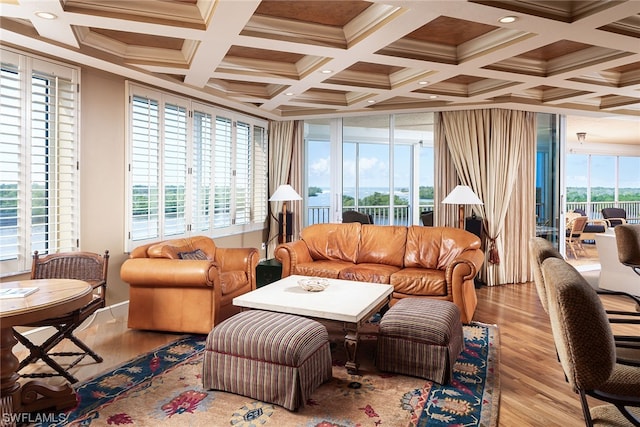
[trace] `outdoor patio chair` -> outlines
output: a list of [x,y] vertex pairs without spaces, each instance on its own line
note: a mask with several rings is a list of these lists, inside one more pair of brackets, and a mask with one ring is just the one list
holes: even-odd
[[[588,241],[595,242],[595,234],[599,233],[603,233],[607,231],[608,224],[606,220],[598,219],[588,219],[584,229],[581,238],[583,242]],[[587,216],[585,211],[582,209],[574,209],[573,213],[578,213],[583,216]]]
[[603,208],[601,211],[603,218],[606,220],[610,227],[614,227],[622,224],[626,224],[627,215],[625,210],[621,208],[610,207],[608,208]]
[[578,252],[582,252],[583,255],[586,255],[586,251],[582,244],[582,234],[587,223],[587,217],[579,215],[570,220],[571,221],[567,224],[566,239],[565,239],[568,251],[569,251],[573,254],[574,258],[578,258]]
[[[104,255],[88,252],[72,252],[51,254],[41,257],[37,250],[33,256],[31,279],[53,279],[58,278],[83,280],[89,283],[94,289],[93,299],[90,303],[79,309],[61,316],[22,326],[35,327],[53,327],[56,332],[41,344],[34,344],[24,335],[14,330],[14,337],[29,350],[30,354],[20,362],[17,372],[40,359],[52,368],[55,372],[40,372],[21,374],[22,377],[37,378],[61,376],[67,379],[72,384],[79,380],[68,371],[88,355],[98,363],[104,360],[83,342],[74,335],[74,331],[88,318],[105,305],[109,251],[107,250]],[[80,350],[63,352],[52,351],[57,345],[65,339],[70,340]],[[75,357],[68,365],[61,362],[61,357]]]
[[425,211],[421,213],[421,221],[423,226],[433,226],[434,216],[434,212],[432,211]]
[[363,213],[353,210],[348,210],[343,213],[342,223],[347,223],[358,222],[362,224],[373,224],[373,219],[371,215]]

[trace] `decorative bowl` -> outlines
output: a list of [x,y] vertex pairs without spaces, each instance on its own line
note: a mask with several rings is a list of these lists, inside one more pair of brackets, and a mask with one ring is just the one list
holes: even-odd
[[322,291],[328,287],[329,283],[328,279],[322,278],[310,277],[308,278],[299,279],[297,283],[303,290],[311,292],[317,292]]

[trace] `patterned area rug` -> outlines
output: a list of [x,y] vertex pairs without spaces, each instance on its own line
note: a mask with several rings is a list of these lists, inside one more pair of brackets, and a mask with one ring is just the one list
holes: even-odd
[[[187,336],[75,387],[79,397],[79,406],[66,414],[64,425],[81,426],[112,426],[127,425],[150,426],[228,426],[243,427],[274,426],[334,427],[401,426],[419,427],[434,426],[497,426],[499,402],[499,340],[497,327],[493,325],[475,324],[464,326],[465,349],[456,362],[452,382],[445,386],[417,378],[378,372],[374,366],[375,334],[362,336],[359,348],[360,375],[349,375],[344,368],[344,352],[339,337],[331,341],[334,361],[333,378],[316,390],[305,406],[296,412],[241,396],[202,388],[202,353],[206,336]],[[39,425],[56,426],[52,423]]]

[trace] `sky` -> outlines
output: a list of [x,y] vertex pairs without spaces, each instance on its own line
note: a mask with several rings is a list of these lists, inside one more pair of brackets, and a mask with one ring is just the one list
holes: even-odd
[[[343,183],[345,187],[354,187],[356,182],[356,171],[358,171],[360,187],[389,187],[389,150],[388,145],[376,144],[359,144],[359,168],[356,167],[355,144],[347,144],[343,151]],[[308,185],[317,187],[328,188],[330,181],[330,148],[328,143],[318,143],[312,142],[309,147]],[[411,147],[407,145],[398,146],[394,154],[395,172],[394,182],[396,188],[409,187],[412,169],[411,154]],[[419,175],[419,186],[433,186],[433,148],[427,147],[420,150]]]
[[[611,188],[615,186],[615,156],[591,155],[591,187],[609,187]],[[566,187],[586,187],[588,182],[589,177],[588,170],[589,155],[584,154],[568,154],[566,158]],[[640,188],[640,157],[620,157],[619,164],[619,188]]]

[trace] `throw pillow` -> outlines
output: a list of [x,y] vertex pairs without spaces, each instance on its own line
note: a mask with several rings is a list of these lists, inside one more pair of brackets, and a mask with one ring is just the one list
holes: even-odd
[[180,259],[193,260],[208,260],[208,258],[205,253],[201,250],[200,249],[196,249],[196,250],[189,252],[179,252],[178,255]]

